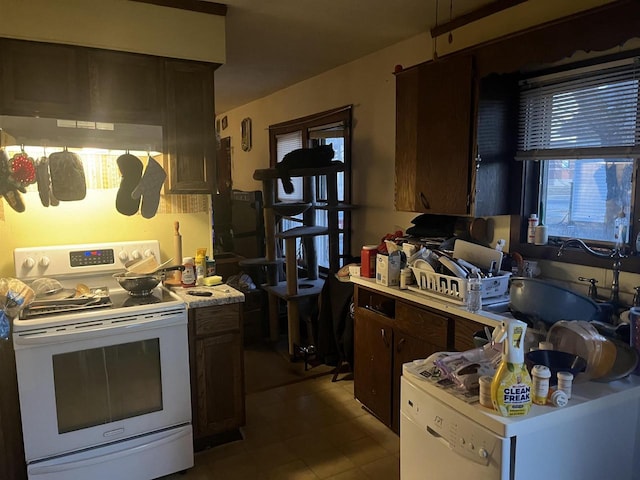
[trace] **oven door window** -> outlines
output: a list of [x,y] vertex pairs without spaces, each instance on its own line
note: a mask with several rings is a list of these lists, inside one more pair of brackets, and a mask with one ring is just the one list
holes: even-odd
[[160,342],[158,338],[150,339],[104,347],[88,349],[53,355],[53,367],[58,428],[60,434],[121,420],[162,410],[162,394],[160,356]]

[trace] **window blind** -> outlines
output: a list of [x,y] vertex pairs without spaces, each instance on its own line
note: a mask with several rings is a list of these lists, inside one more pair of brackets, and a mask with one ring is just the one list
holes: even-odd
[[517,160],[605,159],[636,158],[640,156],[639,103],[640,60],[636,58],[610,64],[598,66],[598,70],[586,69],[576,70],[562,74],[530,79],[521,83],[520,111]]

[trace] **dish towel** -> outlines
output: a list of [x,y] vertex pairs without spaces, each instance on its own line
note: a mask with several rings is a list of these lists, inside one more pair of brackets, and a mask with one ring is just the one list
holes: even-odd
[[153,158],[149,157],[147,165],[143,175],[139,183],[130,196],[139,199],[142,195],[142,202],[141,213],[143,217],[148,219],[154,217],[158,208],[160,197],[160,192],[166,177],[166,173],[160,164]]
[[143,165],[141,161],[136,156],[126,153],[117,158],[117,163],[122,176],[120,186],[116,198],[116,207],[117,211],[124,215],[131,216],[138,212],[140,204],[140,198],[132,198],[132,193],[139,183],[142,175]]

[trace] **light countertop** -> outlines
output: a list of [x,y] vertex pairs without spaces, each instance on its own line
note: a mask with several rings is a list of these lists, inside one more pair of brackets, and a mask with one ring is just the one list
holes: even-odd
[[[214,286],[198,286],[186,288],[180,287],[174,287],[170,290],[177,295],[187,304],[187,308],[197,308],[228,304],[241,303],[245,302],[245,297],[243,293],[236,289],[225,284]],[[190,291],[203,292],[211,292],[212,296],[198,296],[189,294]]]
[[483,310],[473,313],[466,310],[465,306],[441,300],[439,298],[416,292],[412,290],[404,290],[397,287],[389,287],[376,283],[375,278],[368,278],[357,276],[351,276],[351,281],[356,284],[399,298],[406,300],[447,313],[460,317],[466,318],[473,321],[494,327],[504,320],[504,316]]

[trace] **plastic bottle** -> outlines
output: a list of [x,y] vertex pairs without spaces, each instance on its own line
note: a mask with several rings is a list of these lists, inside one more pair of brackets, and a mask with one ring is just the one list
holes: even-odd
[[563,391],[566,395],[568,400],[571,398],[572,388],[572,384],[574,377],[572,373],[568,372],[561,371],[557,373],[557,378],[558,382],[557,385],[557,389]]
[[532,388],[533,392],[532,399],[533,403],[545,406],[549,392],[549,380],[551,376],[551,373],[548,367],[543,365],[536,365],[532,368],[531,373],[533,384]]
[[377,245],[363,245],[361,252],[361,277],[370,278],[375,278],[376,274],[376,265]]
[[475,275],[467,279],[466,306],[467,310],[471,312],[476,312],[482,309],[482,280],[479,271],[476,269],[474,269],[471,275]]
[[412,273],[410,268],[406,267],[400,270],[400,289],[407,289],[409,284],[413,283],[412,280]]
[[205,276],[206,270],[206,248],[197,248],[195,260],[196,282],[198,285],[202,285]]
[[558,407],[563,407],[567,405],[568,401],[568,400],[567,396],[565,392],[561,390],[557,390],[552,393],[552,394],[550,398],[551,403],[555,406]]
[[183,257],[183,265],[184,269],[182,272],[182,287],[192,287],[196,285],[196,275],[193,257]]
[[616,248],[621,248],[625,246],[628,241],[628,235],[629,221],[623,206],[615,220],[614,231],[614,236],[615,244]]
[[505,319],[500,326],[502,332],[498,334],[497,339],[503,338],[503,349],[502,360],[497,370],[491,385],[491,396],[494,409],[501,415],[506,417],[527,415],[530,410],[532,401],[531,394],[532,383],[530,375],[524,363],[524,339],[527,327],[526,323],[518,320]]
[[535,231],[539,221],[538,220],[537,214],[533,213],[529,216],[528,222],[527,239],[527,243],[532,244],[536,243],[535,242]]

